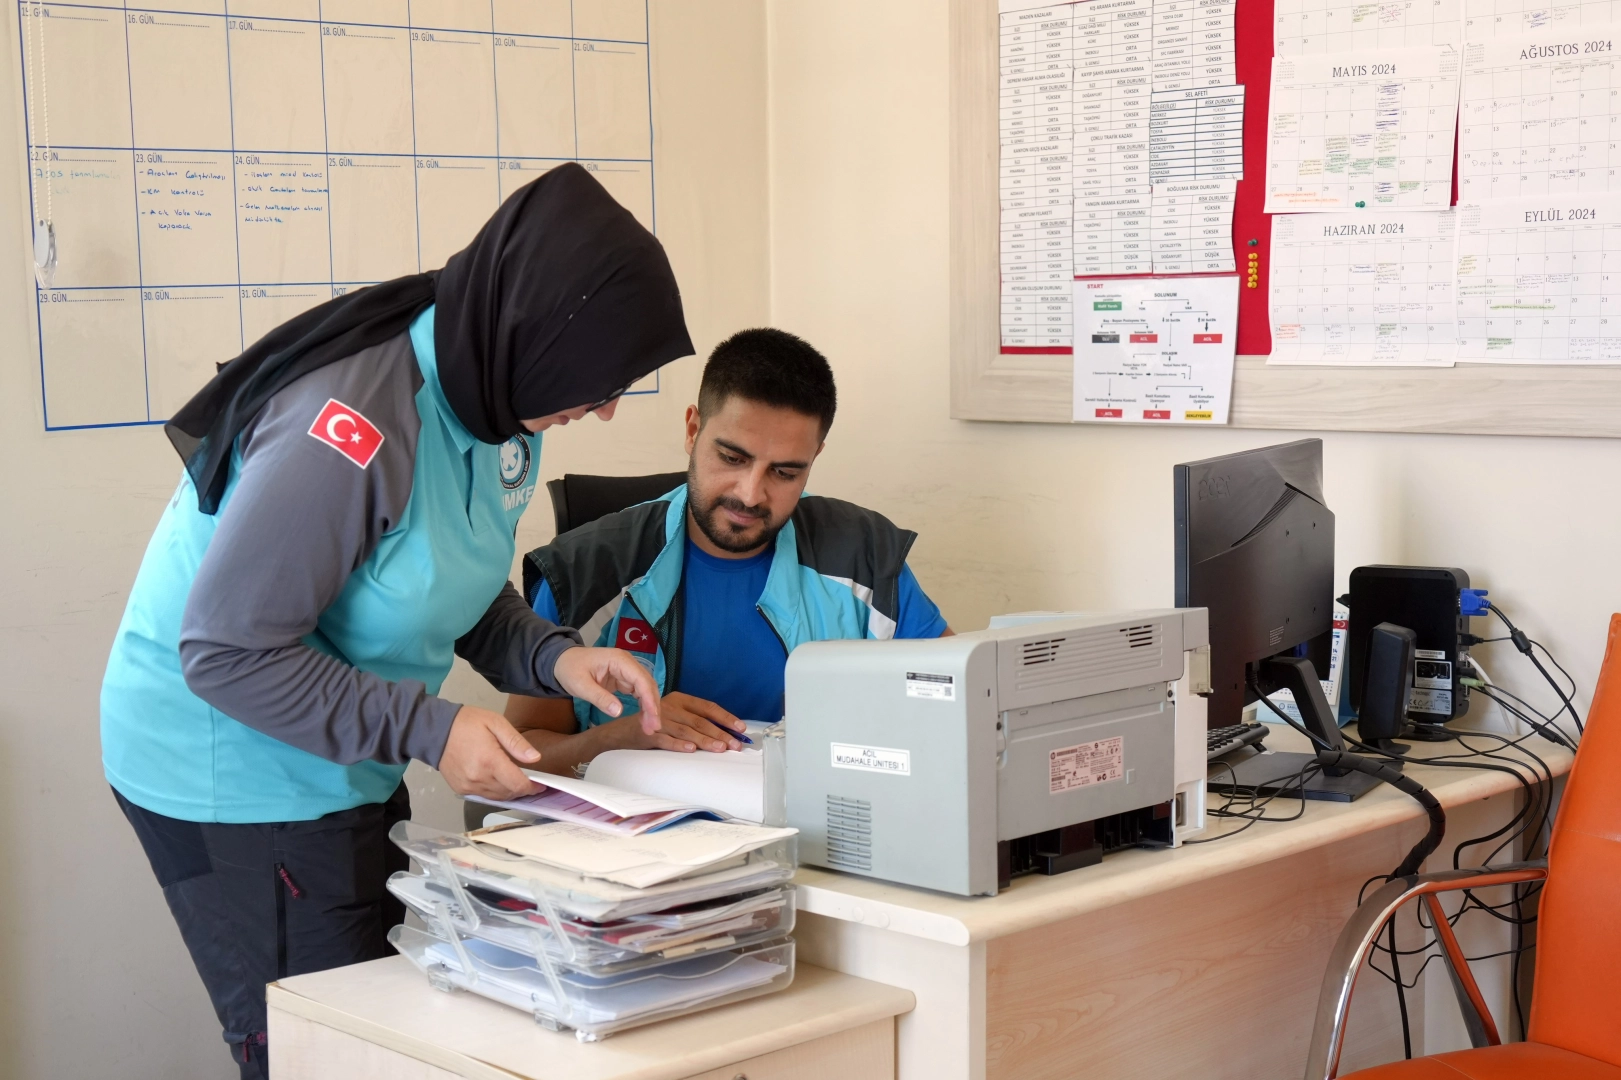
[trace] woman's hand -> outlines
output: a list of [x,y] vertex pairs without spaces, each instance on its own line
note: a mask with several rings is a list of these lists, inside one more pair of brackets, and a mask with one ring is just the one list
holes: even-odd
[[659,749],[688,753],[701,749],[716,753],[743,748],[735,733],[744,730],[744,723],[715,703],[676,691],[665,696],[662,702],[663,714],[660,729],[648,735],[637,725],[635,716],[627,716],[602,725],[595,730],[606,743],[605,749]]
[[561,687],[574,697],[585,700],[610,717],[619,717],[623,710],[616,693],[632,694],[641,706],[640,728],[649,737],[661,729],[661,715],[658,688],[650,672],[626,652],[616,649],[577,646],[562,651],[555,663],[554,678]]
[[527,795],[536,788],[515,761],[530,764],[539,763],[541,754],[499,713],[465,704],[457,713],[439,763],[439,770],[453,791],[463,795],[474,795],[497,800],[507,800]]

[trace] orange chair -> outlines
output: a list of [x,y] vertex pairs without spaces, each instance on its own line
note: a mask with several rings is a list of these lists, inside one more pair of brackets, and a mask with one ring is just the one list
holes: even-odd
[[[1322,988],[1305,1080],[1332,1080],[1336,1075],[1354,977],[1385,924],[1404,901],[1420,897],[1432,916],[1474,1048],[1385,1065],[1347,1075],[1350,1080],[1621,1080],[1621,614],[1612,616],[1606,653],[1582,743],[1569,776],[1546,862],[1410,876],[1387,883],[1359,908],[1337,942]],[[1539,904],[1534,993],[1526,1042],[1504,1045],[1438,901],[1440,892],[1546,879]]]

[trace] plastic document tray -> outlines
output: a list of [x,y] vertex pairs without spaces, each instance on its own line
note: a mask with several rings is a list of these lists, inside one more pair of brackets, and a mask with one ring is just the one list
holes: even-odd
[[439,875],[399,873],[390,878],[388,888],[423,920],[532,958],[545,954],[559,969],[601,976],[654,967],[696,955],[778,940],[793,931],[795,916],[793,886],[780,886],[739,896],[730,896],[660,912],[604,923],[559,916],[555,925],[537,904],[466,883],[447,883]]
[[579,874],[478,841],[476,837],[446,832],[407,821],[395,824],[389,837],[418,863],[426,873],[452,889],[470,884],[516,900],[534,902],[543,914],[603,923],[785,885],[795,873],[798,836],[787,837],[682,878],[647,888],[637,888]]
[[793,979],[794,943],[788,940],[688,958],[653,969],[605,976],[560,971],[544,961],[436,927],[429,933],[402,924],[389,932],[390,944],[425,972],[431,985],[441,990],[463,989],[531,1013],[539,1024],[554,1030],[574,1029],[580,1041],[594,1041],[614,1032],[735,1002],[787,988]]

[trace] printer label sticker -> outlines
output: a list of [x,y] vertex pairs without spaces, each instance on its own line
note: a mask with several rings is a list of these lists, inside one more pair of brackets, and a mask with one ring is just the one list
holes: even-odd
[[950,675],[915,672],[906,672],[906,696],[914,698],[948,701],[955,701],[955,692],[954,677]]
[[1051,750],[1049,754],[1050,777],[1049,782],[1049,794],[1057,794],[1073,789],[1120,779],[1124,777],[1123,758],[1123,737],[1117,737]]
[[831,767],[906,776],[910,775],[910,750],[898,749],[831,743]]

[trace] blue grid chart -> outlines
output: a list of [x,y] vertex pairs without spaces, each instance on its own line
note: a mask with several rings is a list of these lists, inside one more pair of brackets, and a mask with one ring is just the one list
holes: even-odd
[[[161,423],[211,377],[215,366],[297,312],[353,288],[444,264],[514,189],[564,161],[579,161],[649,228],[656,226],[647,0],[165,0],[162,8],[88,1],[17,5],[32,196],[38,217],[50,206],[60,259],[51,287],[36,293],[45,427],[60,430]],[[657,393],[656,375],[633,392]]]

